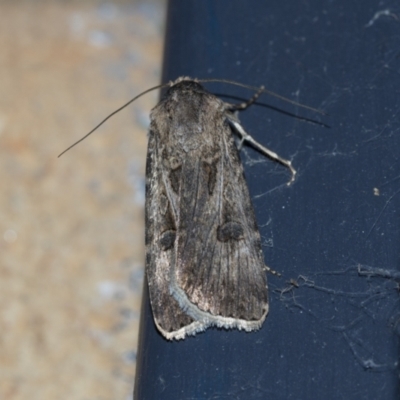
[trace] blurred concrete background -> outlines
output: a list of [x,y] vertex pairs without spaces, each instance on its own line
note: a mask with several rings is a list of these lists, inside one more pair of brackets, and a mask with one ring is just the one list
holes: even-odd
[[107,115],[140,92],[159,83],[165,8],[164,0],[98,1],[3,1],[0,5],[0,334],[0,399],[52,400],[56,399],[101,400],[128,399],[132,397],[144,259],[144,174],[149,110],[157,103],[158,92],[151,93],[114,117],[88,139],[58,159],[59,153],[90,130]]

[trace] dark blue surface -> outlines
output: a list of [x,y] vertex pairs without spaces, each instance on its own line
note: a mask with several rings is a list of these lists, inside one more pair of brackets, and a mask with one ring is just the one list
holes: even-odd
[[[400,399],[398,358],[400,326],[399,285],[389,274],[400,269],[400,222],[398,212],[400,204],[400,45],[400,8],[395,1],[350,0],[330,1],[262,1],[170,0],[164,63],[164,82],[182,75],[194,77],[231,79],[256,86],[263,84],[270,90],[305,104],[325,110],[331,116],[323,117],[266,96],[240,116],[243,125],[254,138],[293,162],[298,174],[295,184],[288,188],[289,171],[246,147],[241,154],[263,241],[266,264],[281,273],[282,277],[269,276],[271,310],[262,329],[255,333],[211,329],[195,337],[178,342],[166,342],[155,329],[145,290],[135,390],[135,399]],[[206,85],[213,93],[248,98],[253,94],[230,85]],[[358,265],[385,269],[390,277],[358,275]],[[330,128],[304,121],[285,112],[329,124]],[[298,289],[287,283],[292,278],[298,280]]]

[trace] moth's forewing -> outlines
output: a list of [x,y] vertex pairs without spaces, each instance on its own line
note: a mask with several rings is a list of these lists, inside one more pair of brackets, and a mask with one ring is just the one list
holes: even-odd
[[211,325],[249,330],[259,329],[268,312],[267,284],[260,239],[242,167],[229,125],[225,103],[206,91],[197,82],[179,80],[169,91],[164,99],[153,109],[149,145],[147,176],[146,223],[147,269],[152,307],[156,323],[162,333],[177,338],[177,331],[192,334]]
[[168,232],[175,231],[175,224],[171,217],[171,206],[166,195],[163,181],[162,171],[163,167],[158,145],[157,133],[150,129],[146,171],[146,204],[145,209],[146,215],[145,219],[146,225],[146,272],[153,315],[157,329],[168,339],[181,339],[188,335],[193,334],[203,329],[200,323],[196,321],[184,312],[177,302],[170,294],[170,284],[171,270],[174,264],[174,242],[168,244]]

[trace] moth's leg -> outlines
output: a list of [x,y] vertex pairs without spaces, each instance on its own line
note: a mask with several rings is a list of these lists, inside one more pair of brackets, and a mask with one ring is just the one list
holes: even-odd
[[253,139],[244,129],[239,122],[233,119],[229,119],[229,121],[240,135],[242,139],[239,146],[239,150],[245,141],[246,141],[254,146],[255,148],[268,157],[280,163],[288,168],[292,172],[292,176],[288,184],[289,185],[295,180],[296,170],[292,166],[290,161],[282,158],[279,155],[265,147]]
[[248,100],[242,103],[237,104],[225,103],[226,107],[226,109],[230,111],[231,112],[233,112],[246,109],[247,108],[255,102],[264,90],[266,88],[262,85],[257,92]]

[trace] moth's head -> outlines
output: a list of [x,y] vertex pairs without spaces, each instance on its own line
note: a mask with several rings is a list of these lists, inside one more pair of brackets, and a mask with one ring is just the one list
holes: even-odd
[[202,85],[195,80],[188,77],[179,77],[176,81],[172,82],[170,88],[168,89],[163,97],[165,98],[170,97],[175,97],[176,95],[190,93],[205,93],[207,92]]

